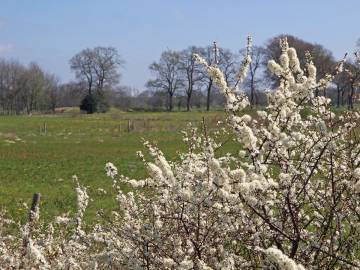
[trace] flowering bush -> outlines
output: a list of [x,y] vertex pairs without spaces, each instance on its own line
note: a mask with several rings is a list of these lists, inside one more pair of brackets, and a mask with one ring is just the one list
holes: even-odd
[[[360,208],[359,204],[360,182],[360,146],[357,132],[360,118],[358,112],[347,112],[342,115],[335,115],[329,108],[330,100],[323,96],[315,96],[314,91],[328,86],[335,75],[342,71],[343,59],[334,72],[317,81],[316,69],[308,53],[305,67],[301,67],[295,49],[289,47],[286,38],[280,41],[282,52],[279,61],[271,60],[268,64],[269,70],[279,78],[279,87],[268,93],[268,106],[252,117],[241,112],[249,103],[246,96],[238,89],[246,74],[250,61],[251,39],[234,87],[227,84],[221,71],[215,66],[209,65],[199,55],[194,55],[195,59],[203,65],[225,96],[227,117],[226,128],[221,128],[213,134],[208,131],[205,122],[201,128],[190,127],[183,135],[189,150],[179,156],[179,161],[169,162],[158,148],[148,142],[144,143],[151,157],[150,161],[139,151],[138,156],[146,166],[148,177],[138,181],[118,174],[116,167],[110,163],[106,164],[106,171],[116,190],[120,211],[114,212],[111,219],[95,226],[89,232],[82,229],[82,217],[88,202],[87,190],[78,183],[76,189],[78,196],[78,211],[75,217],[58,217],[55,223],[44,227],[36,223],[36,219],[21,227],[21,235],[3,236],[0,241],[0,264],[12,269],[254,269],[360,269]],[[216,153],[229,138],[234,138],[237,153],[220,156]],[[119,187],[124,184],[131,186],[131,192],[125,193]],[[1,224],[4,231],[9,220],[2,218]]]

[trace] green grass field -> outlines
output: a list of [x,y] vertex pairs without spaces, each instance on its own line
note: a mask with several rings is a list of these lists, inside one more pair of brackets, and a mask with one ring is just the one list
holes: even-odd
[[[203,117],[211,125],[224,118],[224,112],[214,112],[138,113],[134,112],[124,113],[115,111],[105,114],[87,115],[72,113],[57,115],[9,116],[0,116],[0,208],[7,209],[9,214],[16,219],[24,221],[27,216],[27,211],[23,204],[25,202],[30,205],[33,193],[39,192],[42,196],[41,205],[41,217],[46,220],[50,220],[56,215],[67,212],[74,213],[76,204],[75,184],[71,181],[72,175],[76,174],[82,184],[89,187],[88,191],[92,200],[89,205],[86,219],[93,219],[95,212],[100,208],[110,211],[116,206],[112,195],[111,181],[107,177],[104,170],[105,163],[111,161],[119,168],[119,173],[132,177],[139,177],[144,176],[144,169],[141,162],[136,157],[136,150],[144,150],[142,145],[141,138],[154,142],[159,146],[170,160],[176,158],[176,152],[186,149],[182,142],[180,131],[184,129],[189,121],[199,125]],[[102,195],[97,188],[102,188],[108,191],[108,195]]]

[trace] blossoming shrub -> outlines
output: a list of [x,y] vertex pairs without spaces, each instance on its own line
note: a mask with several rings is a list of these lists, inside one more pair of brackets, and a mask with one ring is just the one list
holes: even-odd
[[[271,60],[268,65],[269,70],[279,78],[279,87],[268,93],[269,105],[252,117],[241,112],[249,103],[245,95],[238,89],[245,76],[250,62],[251,39],[234,87],[227,84],[222,73],[216,66],[209,65],[198,55],[194,56],[204,67],[226,97],[227,127],[212,134],[207,130],[205,121],[201,128],[189,128],[184,134],[184,140],[188,145],[188,152],[180,154],[178,162],[169,162],[158,148],[148,142],[144,143],[151,157],[147,160],[142,153],[138,152],[148,171],[148,178],[139,180],[131,179],[118,174],[116,167],[109,162],[105,167],[116,191],[120,210],[115,212],[110,220],[105,220],[86,233],[82,228],[81,220],[88,202],[87,190],[79,184],[77,188],[79,211],[75,217],[58,217],[56,225],[49,224],[46,230],[33,222],[22,227],[21,235],[2,236],[0,244],[0,264],[13,269],[25,268],[32,269],[305,269],[360,269],[359,195],[360,191],[360,146],[357,131],[359,127],[359,114],[355,111],[336,116],[329,108],[330,100],[322,96],[315,97],[314,91],[328,86],[336,73],[341,72],[343,60],[333,73],[318,80],[315,67],[308,53],[305,67],[300,67],[295,49],[289,47],[286,39],[280,41],[282,52],[279,61]],[[235,139],[236,154],[218,155],[218,151],[229,138]],[[133,191],[124,194],[119,186],[125,184],[131,186]],[[305,108],[311,112],[305,116],[302,112]],[[10,222],[3,218],[2,225]]]

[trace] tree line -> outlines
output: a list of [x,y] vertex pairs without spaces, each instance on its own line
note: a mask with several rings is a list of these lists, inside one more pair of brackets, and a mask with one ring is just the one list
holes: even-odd
[[[144,89],[134,89],[120,84],[121,74],[120,70],[124,63],[116,48],[110,47],[98,47],[84,49],[72,57],[68,63],[75,76],[74,82],[60,83],[56,75],[45,72],[37,63],[31,63],[27,66],[13,60],[0,60],[0,111],[4,114],[18,114],[25,113],[30,114],[36,111],[45,112],[54,112],[64,107],[77,107],[89,113],[106,111],[112,106],[125,110],[169,110],[214,109],[223,107],[224,99],[208,74],[193,58],[194,53],[201,55],[210,65],[216,65],[223,72],[226,82],[230,85],[236,81],[236,72],[239,68],[240,60],[246,49],[239,49],[236,53],[215,43],[205,47],[190,46],[180,51],[168,50],[164,51],[158,60],[153,62],[149,67],[152,77],[146,84]],[[270,39],[262,46],[253,46],[251,53],[252,61],[249,66],[249,73],[244,83],[244,88],[249,97],[252,106],[265,105],[267,101],[265,91],[277,83],[279,78],[268,72],[266,67],[269,60],[278,58],[281,54],[281,50],[278,45],[280,39],[286,35],[278,35]],[[346,62],[344,72],[337,75],[331,86],[323,90],[316,91],[316,95],[323,95],[331,98],[336,106],[346,106],[350,109],[354,108],[354,103],[358,98],[357,90],[360,82],[360,68],[350,59]],[[333,72],[337,62],[331,51],[321,45],[305,41],[295,36],[287,35],[288,43],[296,49],[301,59],[306,59],[310,55],[317,68],[317,75],[320,79],[327,73]]]
[[[173,108],[173,100],[174,96],[185,97],[186,101],[186,109],[190,110],[194,93],[201,93],[205,98],[206,109],[209,110],[211,105],[211,96],[216,89],[210,76],[205,72],[203,68],[194,62],[192,55],[196,53],[203,57],[211,66],[215,63],[224,74],[226,82],[230,84],[235,81],[236,72],[241,64],[239,60],[246,50],[241,48],[238,52],[231,52],[229,49],[219,48],[216,43],[212,46],[202,48],[193,46],[181,51],[176,51],[168,50],[162,53],[160,59],[149,66],[155,78],[146,83],[148,87],[167,93],[168,100],[167,107],[170,112]],[[252,61],[249,66],[249,74],[245,81],[245,90],[249,97],[251,105],[266,105],[266,98],[263,91],[278,83],[279,78],[271,73],[267,70],[267,64],[269,60],[279,58],[282,52],[279,46],[279,39],[287,37],[289,44],[296,49],[304,65],[306,60],[310,55],[317,68],[317,77],[321,78],[328,74],[332,74],[338,62],[330,51],[321,45],[308,42],[294,36],[288,35],[279,35],[268,40],[264,46],[254,46],[251,52]],[[346,105],[349,109],[353,109],[354,103],[358,98],[356,91],[359,86],[360,80],[360,69],[351,58],[346,62],[344,72],[338,75],[330,87],[323,90],[316,90],[316,95],[323,95],[331,98],[338,107]]]
[[7,61],[2,59],[0,62],[0,110],[6,114],[17,113],[15,114],[25,113],[29,114],[35,111],[54,111],[56,106],[56,95],[59,90],[57,77],[45,72],[35,63],[31,63],[27,66],[25,66],[14,60]]

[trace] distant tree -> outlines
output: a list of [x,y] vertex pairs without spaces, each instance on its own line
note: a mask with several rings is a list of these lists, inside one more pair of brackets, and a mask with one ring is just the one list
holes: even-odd
[[45,74],[45,85],[46,105],[50,110],[54,113],[59,101],[59,80],[55,75],[51,74]]
[[349,83],[347,75],[343,72],[344,73],[339,73],[335,78],[333,82],[335,84],[336,88],[336,106],[339,107],[344,105],[344,96],[346,92],[349,87]]
[[[238,55],[232,53],[229,49],[223,48],[218,47],[217,43],[214,42],[213,46],[209,46],[201,49],[196,52],[200,55],[211,65],[217,65],[223,73],[225,79],[227,83],[232,84],[235,80],[236,75],[238,66],[239,66]],[[213,78],[203,69],[200,70],[203,72],[202,79],[202,83],[205,87],[206,97],[206,108],[208,112],[210,109],[212,93],[212,90],[214,86],[213,82]]]
[[200,109],[204,103],[204,102],[206,98],[206,97],[203,93],[202,91],[195,91],[193,95],[192,96],[192,106],[197,107],[195,108]]
[[180,55],[178,52],[167,50],[161,54],[160,60],[151,64],[149,68],[153,74],[156,78],[147,82],[147,87],[159,90],[163,90],[167,92],[168,96],[168,110],[171,111],[173,110],[173,97],[176,91],[183,86],[183,81],[181,77],[181,70]]
[[118,86],[112,90],[107,93],[107,95],[111,103],[111,105],[122,110],[130,109],[133,105],[133,99],[134,101],[133,92],[135,92],[132,88],[125,86]]
[[96,47],[93,49],[85,49],[80,52],[71,58],[70,63],[71,68],[75,73],[77,79],[86,82],[87,86],[87,95],[92,97],[98,105],[94,112],[98,111],[101,112],[106,110],[108,106],[104,93],[105,88],[109,89],[119,82],[120,74],[118,70],[121,65],[122,65],[123,61],[115,48],[111,47]]
[[41,68],[37,63],[32,62],[29,66],[23,70],[18,79],[17,85],[19,89],[15,92],[16,96],[15,100],[17,100],[17,110],[24,110],[27,114],[31,114],[34,111],[47,111],[53,108],[54,97],[53,95],[56,91],[57,85],[57,81],[54,75],[44,72]]
[[71,58],[70,63],[71,68],[75,73],[76,78],[87,83],[87,89],[88,95],[92,95],[92,93],[96,79],[96,76],[94,68],[95,62],[95,58],[94,51],[91,49],[85,49],[80,52]]
[[[213,85],[213,77],[209,76],[205,69],[202,69],[203,75],[203,85],[205,86],[206,98],[206,108],[208,112],[210,109],[211,100],[211,96]],[[214,65],[215,62],[217,62],[215,55],[218,56],[217,54],[218,54],[217,50],[215,46],[207,46],[209,47],[202,48],[199,53],[210,65]]]
[[53,88],[54,84],[51,83],[51,79],[54,75],[44,72],[39,65],[33,62],[27,67],[13,60],[0,60],[0,112],[10,114],[14,113],[16,114],[25,113],[30,114],[34,111],[47,111],[52,107],[51,102],[50,91],[54,90]]
[[116,49],[112,47],[97,47],[93,49],[94,59],[94,66],[93,68],[96,75],[96,89],[100,94],[104,92],[104,88],[110,88],[118,83],[121,75],[117,69],[125,62],[121,58]]
[[224,75],[225,80],[229,85],[233,85],[235,83],[236,79],[236,75],[239,68],[239,55],[232,52],[228,49],[224,48],[219,48],[218,50],[217,65],[223,73]]
[[137,104],[143,104],[145,105],[141,105],[147,109],[156,110],[164,110],[166,107],[168,103],[168,95],[167,91],[163,90],[154,91],[148,90],[143,92],[136,96]]
[[359,87],[360,83],[360,70],[359,65],[353,62],[347,62],[345,66],[345,73],[348,80],[349,91],[348,92],[348,109],[353,109],[354,98],[356,89]]
[[39,102],[39,98],[41,94],[45,88],[45,75],[37,63],[30,63],[29,67],[23,75],[24,77],[24,82],[22,90],[22,95],[25,105],[27,114],[30,114],[34,110],[36,110]]
[[26,67],[17,62],[12,60],[8,61],[4,60],[0,60],[0,101],[2,112],[8,114],[14,113],[18,114],[22,112],[25,106],[25,102],[22,91],[26,82],[25,77]]
[[83,97],[87,95],[86,84],[85,82],[78,82],[70,81],[72,82],[65,83],[58,86],[59,87],[58,96],[58,107],[72,107],[79,106]]
[[[282,34],[269,39],[265,46],[265,56],[263,59],[263,64],[266,70],[265,75],[266,79],[273,85],[277,83],[278,78],[270,73],[267,69],[267,64],[269,60],[274,59],[278,59],[281,54],[281,49],[279,45],[280,39],[286,37],[288,42],[290,46],[295,48],[299,57],[301,65],[305,65],[306,58],[305,55],[307,51],[310,52],[313,61],[317,68],[317,79],[323,78],[326,73],[332,72],[336,64],[336,62],[332,54],[329,50],[325,48],[321,45],[308,42],[301,39],[297,37],[290,35]],[[318,96],[318,90],[314,93]]]
[[196,62],[193,56],[194,53],[200,53],[202,49],[192,46],[180,52],[180,60],[181,70],[183,78],[185,88],[186,100],[186,107],[187,111],[190,111],[191,103],[191,99],[193,92],[196,87],[200,89],[204,74],[202,71],[202,67]]
[[93,95],[87,94],[82,100],[80,106],[80,110],[83,111],[88,112],[86,113],[91,114],[97,112],[97,102],[94,97]]
[[251,52],[252,61],[251,62],[249,66],[250,82],[250,101],[251,105],[257,105],[258,103],[258,99],[256,93],[256,87],[257,83],[261,80],[256,77],[259,72],[260,67],[265,56],[265,49],[262,47],[258,47],[254,46]]
[[[258,98],[257,89],[258,85],[262,80],[263,78],[258,74],[261,72],[261,68],[264,61],[266,54],[265,48],[257,46],[253,46],[250,54],[251,56],[252,61],[249,65],[249,73],[248,77],[247,84],[249,87],[249,100],[251,105],[257,105],[259,101]],[[243,49],[239,52],[244,55],[246,53],[246,49]]]
[[152,94],[149,98],[149,105],[153,108],[151,109],[160,110],[164,110],[164,108],[166,108],[168,102],[167,93],[168,92],[162,91],[155,91],[157,92],[152,92]]

